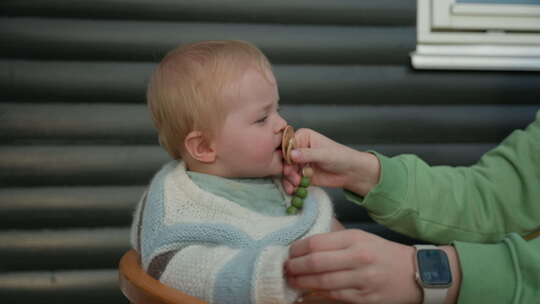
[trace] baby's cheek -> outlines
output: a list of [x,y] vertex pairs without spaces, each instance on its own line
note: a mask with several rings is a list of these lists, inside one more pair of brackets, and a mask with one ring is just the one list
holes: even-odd
[[263,162],[267,162],[273,158],[273,154],[275,153],[275,147],[268,145],[261,144],[253,147],[253,152],[255,153],[254,157],[256,157],[258,161]]

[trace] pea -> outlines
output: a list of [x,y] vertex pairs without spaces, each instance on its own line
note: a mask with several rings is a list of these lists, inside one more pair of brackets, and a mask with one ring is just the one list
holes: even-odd
[[291,202],[292,206],[297,207],[295,208],[301,209],[303,206],[303,199],[295,196],[296,197],[293,197]]
[[310,178],[303,176],[305,177],[302,177],[300,182],[300,186],[305,188],[309,187],[310,183]]
[[307,195],[307,189],[304,187],[300,187],[298,188],[297,188],[295,192],[295,196],[302,198],[305,198]]
[[296,207],[292,206],[291,206],[289,207],[288,207],[286,211],[288,213],[286,214],[293,215],[294,215],[298,213],[298,209]]

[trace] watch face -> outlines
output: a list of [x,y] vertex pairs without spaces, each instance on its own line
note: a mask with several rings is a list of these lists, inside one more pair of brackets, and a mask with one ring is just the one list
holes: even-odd
[[419,276],[423,284],[434,287],[440,286],[441,287],[448,287],[452,281],[451,273],[447,256],[444,251],[436,249],[422,249],[417,251],[417,259]]

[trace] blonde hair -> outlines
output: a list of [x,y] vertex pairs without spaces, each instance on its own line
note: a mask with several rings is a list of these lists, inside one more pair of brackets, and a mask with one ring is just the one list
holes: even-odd
[[265,75],[267,71],[271,71],[270,63],[264,54],[255,46],[245,41],[204,41],[178,47],[167,54],[153,72],[147,90],[147,100],[154,124],[157,129],[160,143],[174,159],[180,159],[183,148],[184,139],[192,130],[200,130],[211,136],[218,125],[225,121],[226,111],[223,89],[231,85],[234,80],[238,79],[248,67],[255,67]]

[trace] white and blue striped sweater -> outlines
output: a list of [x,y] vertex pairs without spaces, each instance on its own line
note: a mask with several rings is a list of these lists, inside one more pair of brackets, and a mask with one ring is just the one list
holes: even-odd
[[[132,227],[131,239],[133,247],[139,252],[145,270],[166,285],[180,290],[210,303],[230,304],[253,303],[292,303],[299,296],[299,292],[288,287],[283,276],[283,263],[287,259],[289,246],[293,241],[311,235],[330,231],[331,221],[333,214],[331,202],[323,189],[311,187],[302,212],[294,216],[269,216],[252,211],[226,199],[202,190],[190,180],[186,172],[184,162],[173,161],[164,166],[153,179],[147,192],[137,207]],[[284,193],[288,201],[290,197]]]

